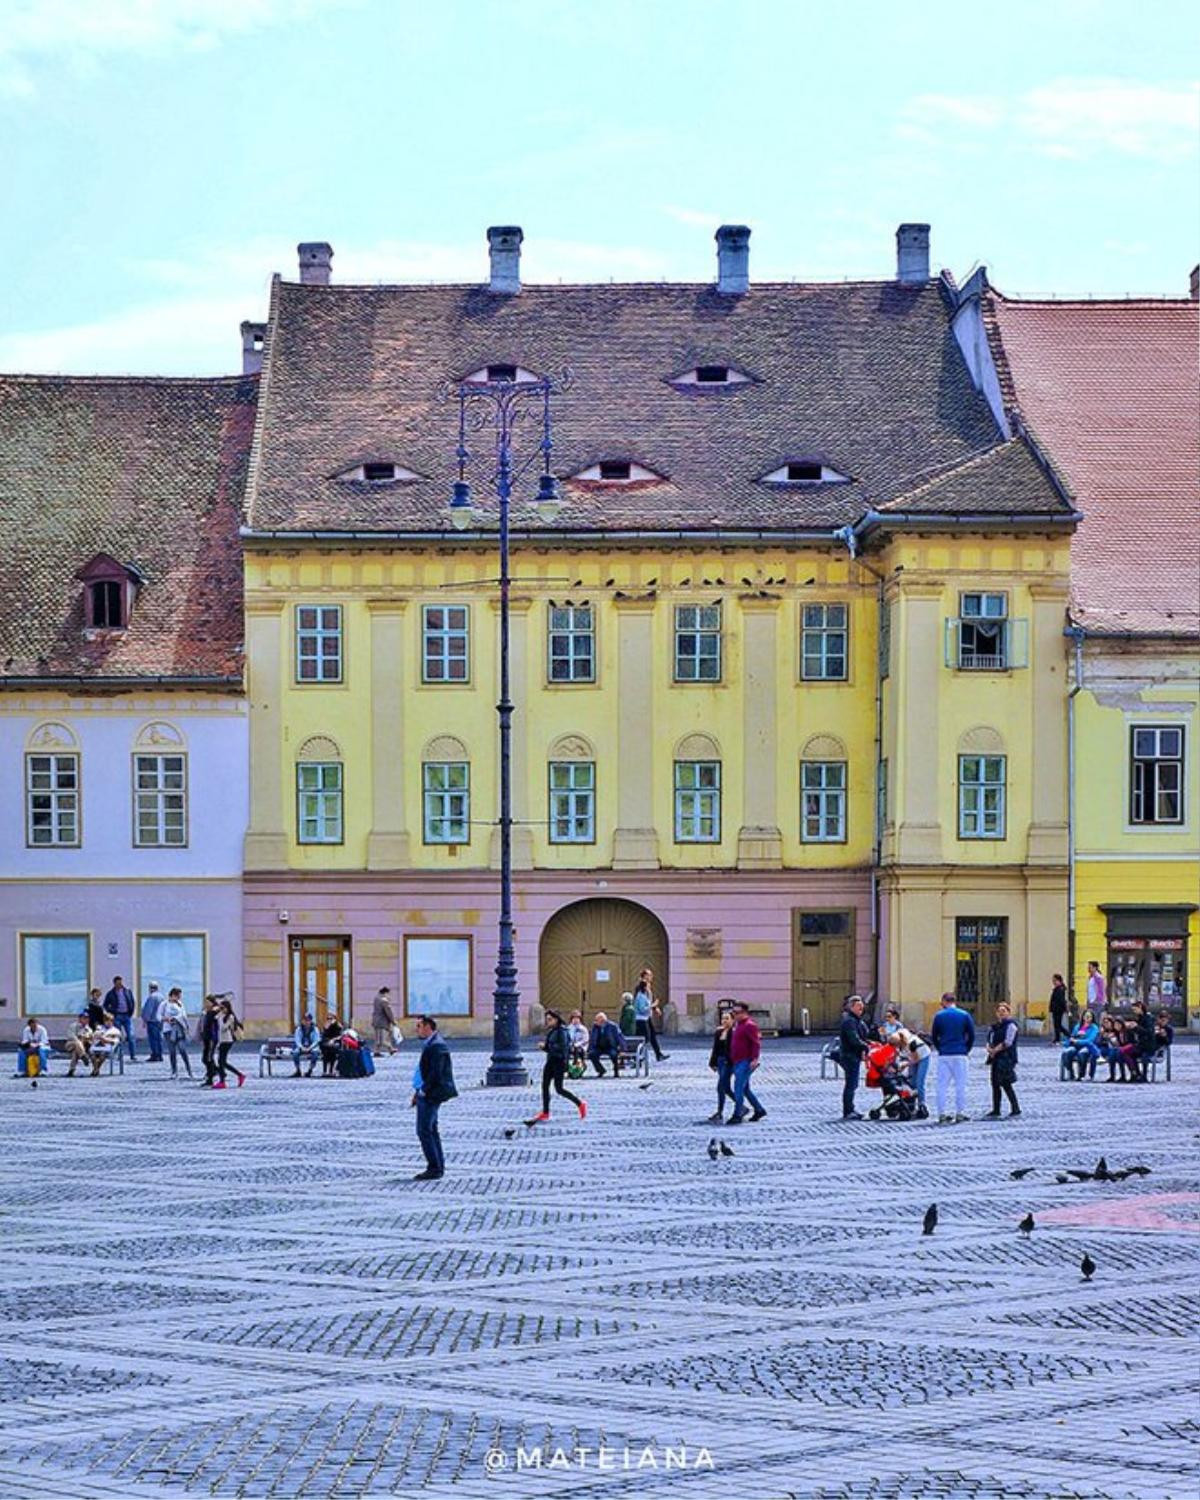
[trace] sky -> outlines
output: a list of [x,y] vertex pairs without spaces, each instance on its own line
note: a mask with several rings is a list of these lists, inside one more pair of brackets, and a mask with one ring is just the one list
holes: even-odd
[[893,275],[897,223],[930,222],[933,263],[963,278],[980,262],[1001,291],[1022,296],[1183,296],[1200,241],[1200,7],[1166,0],[1012,0],[1004,6],[843,0],[143,0],[0,0],[0,159],[3,163],[4,266],[0,294],[0,370],[206,375],[240,369],[240,320],[264,317],[272,272],[294,279],[298,240],[331,241],[337,282],[484,281],[488,224],[520,223],[526,281],[712,280],[718,223],[751,225],[751,280],[879,279]]

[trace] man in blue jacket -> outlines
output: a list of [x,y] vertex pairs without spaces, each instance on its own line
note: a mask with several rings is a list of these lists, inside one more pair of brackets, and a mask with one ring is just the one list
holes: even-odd
[[602,1056],[612,1057],[614,1075],[619,1077],[622,1034],[616,1025],[609,1020],[606,1013],[602,1011],[597,1013],[590,1031],[587,1056],[594,1068],[597,1075],[603,1077],[607,1076],[601,1061]]
[[[968,1121],[967,1100],[968,1057],[976,1038],[971,1015],[958,1007],[954,993],[948,992],[942,995],[940,1010],[934,1018],[931,1031],[931,1042],[938,1056],[936,1083],[936,1103],[939,1125]],[[947,1098],[952,1081],[955,1093],[955,1115],[947,1112]]]
[[136,1001],[134,995],[124,984],[122,976],[114,976],[112,987],[104,998],[104,1007],[113,1018],[115,1024],[122,1034],[124,1045],[130,1062],[137,1062],[133,1030],[133,1021],[136,1011]]
[[449,1048],[439,1032],[436,1020],[427,1014],[417,1019],[416,1029],[423,1046],[414,1072],[412,1103],[417,1112],[416,1130],[427,1164],[426,1170],[416,1175],[415,1180],[436,1180],[444,1176],[445,1162],[438,1125],[438,1114],[441,1104],[457,1096]]

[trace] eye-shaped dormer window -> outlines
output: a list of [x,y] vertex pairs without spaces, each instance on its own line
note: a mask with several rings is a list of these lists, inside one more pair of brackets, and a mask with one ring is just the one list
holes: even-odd
[[851,477],[831,467],[820,458],[811,457],[790,460],[775,470],[762,476],[760,482],[775,485],[812,485],[826,483],[851,483]]
[[517,364],[500,362],[489,364],[474,371],[464,377],[464,383],[481,384],[528,384],[537,382],[542,378],[533,372]]
[[381,485],[405,483],[420,479],[420,475],[392,461],[365,461],[336,475],[337,480],[343,482],[354,482]]
[[661,481],[665,476],[643,465],[630,460],[602,460],[571,476],[571,480],[615,485]]
[[707,363],[695,366],[673,377],[669,383],[674,386],[688,391],[726,389],[754,384],[754,378],[734,366],[721,363]]

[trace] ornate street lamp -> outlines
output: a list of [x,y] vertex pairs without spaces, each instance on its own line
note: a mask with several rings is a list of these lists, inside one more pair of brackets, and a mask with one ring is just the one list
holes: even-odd
[[[472,457],[467,445],[468,431],[494,430],[495,467],[489,481],[498,499],[500,588],[500,698],[497,706],[500,748],[501,895],[493,1004],[493,1051],[486,1077],[488,1086],[521,1086],[529,1081],[520,1046],[517,972],[513,940],[511,840],[512,835],[510,649],[509,600],[509,514],[514,482],[540,461],[539,487],[533,504],[541,521],[551,524],[563,507],[552,470],[551,395],[570,383],[566,375],[557,386],[548,378],[536,380],[466,380],[452,388],[459,405],[458,475],[447,510],[452,526],[463,531],[487,515],[474,507],[466,470]],[[525,460],[514,465],[513,440],[518,423],[540,414],[542,437]]]

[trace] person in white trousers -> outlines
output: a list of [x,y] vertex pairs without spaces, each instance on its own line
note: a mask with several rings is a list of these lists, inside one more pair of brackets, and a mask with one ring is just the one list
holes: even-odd
[[[943,993],[940,1010],[934,1018],[931,1030],[931,1042],[938,1055],[936,1082],[937,1124],[959,1123],[968,1120],[967,1103],[968,1058],[975,1040],[973,1020],[968,1013],[957,1006],[956,997],[952,992]],[[952,1084],[955,1096],[955,1114],[947,1110],[948,1095]]]

